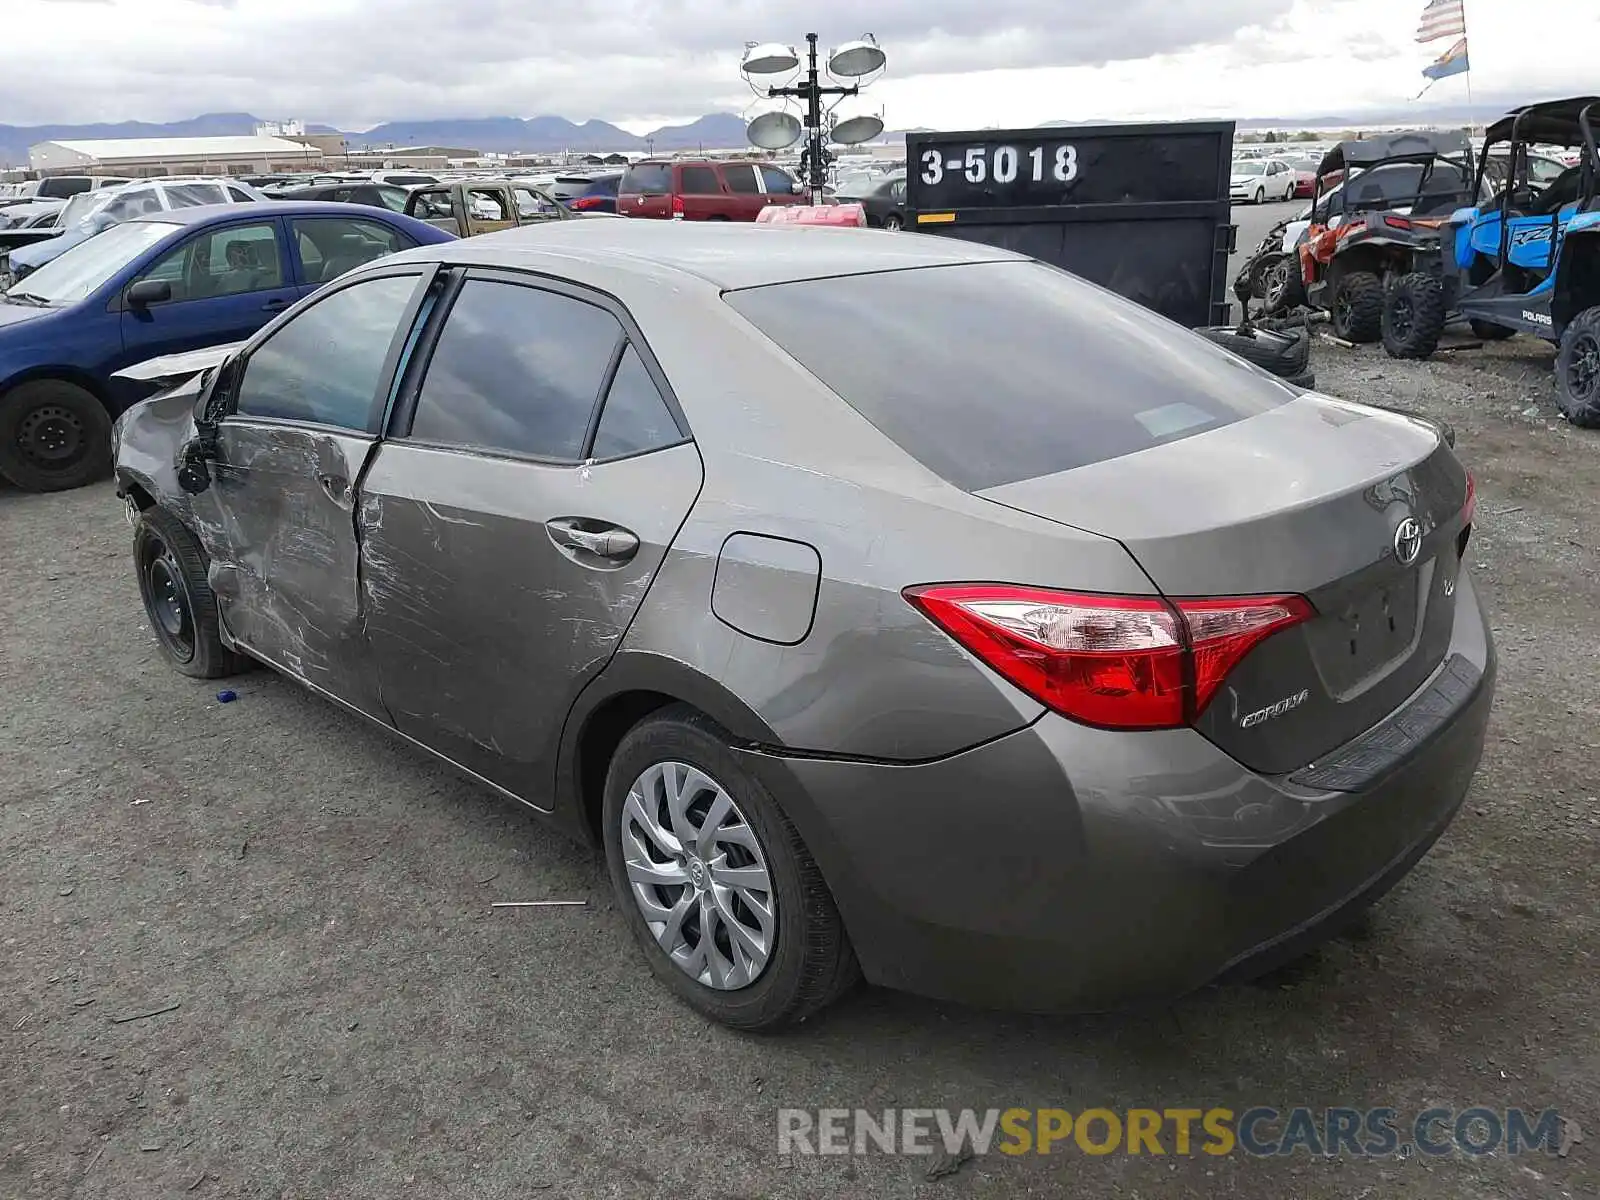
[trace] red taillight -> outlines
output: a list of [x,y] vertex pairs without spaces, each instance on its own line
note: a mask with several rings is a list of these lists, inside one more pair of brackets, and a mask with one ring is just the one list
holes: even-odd
[[1469,470],[1466,474],[1466,494],[1462,511],[1462,523],[1464,527],[1472,524],[1475,518],[1476,500],[1476,492],[1475,479]]
[[591,210],[599,206],[602,198],[596,197],[579,197],[569,201],[569,208],[576,211],[584,211]]
[[1408,230],[1412,228],[1412,222],[1408,219],[1403,217],[1391,215],[1387,215],[1384,219],[1386,225],[1397,229]]
[[686,212],[683,197],[675,194],[671,197],[670,210],[673,215],[682,215]]
[[1192,599],[1171,602],[1155,597],[1123,597],[1001,585],[931,585],[906,590],[905,598],[971,653],[1013,684],[1052,709],[1082,723],[1113,729],[1153,729],[1179,727],[1202,712],[1229,671],[1268,635],[1314,616],[1310,603],[1297,596]]

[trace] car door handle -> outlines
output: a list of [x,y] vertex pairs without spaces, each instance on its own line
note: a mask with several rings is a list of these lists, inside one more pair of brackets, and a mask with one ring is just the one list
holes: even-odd
[[292,302],[289,299],[280,298],[267,301],[262,306],[262,311],[273,312],[279,312],[289,307]]
[[630,531],[617,526],[580,518],[557,518],[546,523],[550,537],[556,545],[566,550],[576,550],[597,557],[620,563],[629,561],[637,554],[640,544],[638,537]]
[[349,479],[343,476],[325,473],[319,473],[316,478],[320,487],[329,498],[337,503],[343,504],[349,496]]

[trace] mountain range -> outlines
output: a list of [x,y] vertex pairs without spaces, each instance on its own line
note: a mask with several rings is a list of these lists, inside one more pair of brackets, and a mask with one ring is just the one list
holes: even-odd
[[[667,125],[640,136],[598,119],[577,123],[559,116],[397,120],[342,135],[350,149],[430,145],[495,152],[554,153],[564,151],[667,151],[734,148],[745,146],[745,120],[734,113],[715,113],[683,125]],[[176,122],[22,126],[0,125],[0,164],[26,165],[29,147],[43,141],[248,135],[260,121],[248,113],[214,113]],[[1239,129],[1295,128],[1334,129],[1365,125],[1448,124],[1489,121],[1505,112],[1505,106],[1479,104],[1474,106],[1415,104],[1392,110],[1314,117],[1252,117],[1238,119]],[[1116,121],[1112,116],[1041,122],[1042,127]],[[341,132],[328,125],[307,125],[308,133],[333,134]],[[903,138],[904,130],[886,136]]]
[[[686,125],[668,125],[639,137],[599,119],[578,124],[558,116],[407,120],[387,122],[370,129],[342,133],[350,149],[430,145],[495,152],[551,153],[565,151],[679,150],[744,146],[745,119],[731,113],[708,114]],[[47,141],[249,135],[261,121],[248,113],[217,113],[169,123],[131,121],[113,124],[15,126],[0,124],[0,163],[26,165],[30,146]],[[336,134],[342,132],[328,125],[307,125],[308,134]]]

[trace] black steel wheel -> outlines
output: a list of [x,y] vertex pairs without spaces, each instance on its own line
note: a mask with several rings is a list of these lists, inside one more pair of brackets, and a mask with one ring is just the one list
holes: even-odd
[[163,656],[181,673],[198,678],[218,678],[239,673],[248,667],[248,660],[227,648],[220,639],[220,615],[208,580],[205,553],[195,535],[173,514],[157,507],[140,512],[135,528],[134,557],[142,601]]
[[1566,328],[1562,337],[1555,365],[1558,391],[1557,403],[1564,417],[1573,424],[1588,428],[1600,428],[1600,305],[1580,313]]
[[109,474],[111,466],[111,418],[97,397],[81,386],[64,380],[46,379],[22,383],[0,396],[0,474],[25,491],[46,492],[77,488]]

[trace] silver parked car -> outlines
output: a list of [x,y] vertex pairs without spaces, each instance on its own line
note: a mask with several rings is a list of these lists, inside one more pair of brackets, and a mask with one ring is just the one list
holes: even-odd
[[966,1001],[1038,1009],[1092,1009],[1182,991],[1292,955],[1385,891],[1423,855],[1463,801],[1483,743],[1496,663],[1464,557],[1474,519],[1471,478],[1433,425],[1292,388],[1164,319],[1054,268],[987,246],[866,231],[575,221],[408,251],[352,273],[294,307],[207,374],[131,410],[116,425],[116,474],[136,524],[134,567],[161,649],[179,671],[208,678],[265,662],[604,848],[617,897],[656,976],[698,1009],[736,1027],[769,1028],[812,1015],[857,979]]

